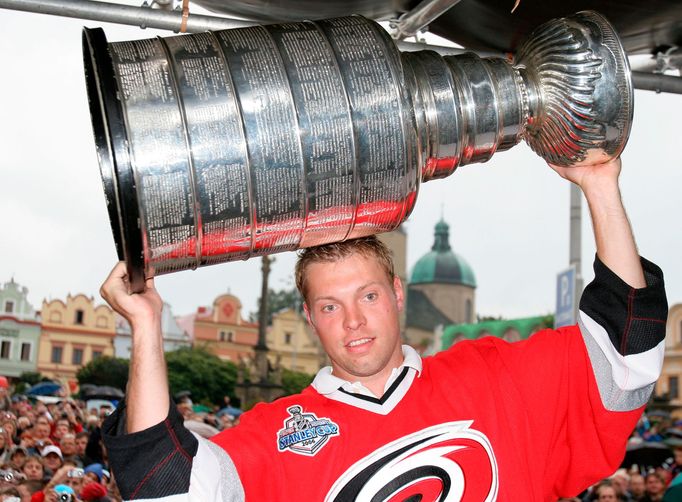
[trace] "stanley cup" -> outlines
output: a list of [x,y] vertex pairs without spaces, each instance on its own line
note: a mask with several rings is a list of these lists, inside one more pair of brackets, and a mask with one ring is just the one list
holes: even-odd
[[503,58],[481,58],[471,53],[443,57],[432,51],[400,53],[389,35],[378,24],[359,16],[227,30],[146,40],[108,43],[102,29],[85,29],[83,39],[86,80],[99,163],[117,252],[127,263],[132,291],[142,291],[145,277],[332,242],[393,230],[410,215],[421,182],[448,176],[460,165],[487,161],[493,154],[525,140],[537,154],[553,164],[573,166],[603,162],[619,156],[628,138],[633,114],[633,91],[627,58],[613,27],[596,12],[583,12],[543,24],[521,46],[513,63]]

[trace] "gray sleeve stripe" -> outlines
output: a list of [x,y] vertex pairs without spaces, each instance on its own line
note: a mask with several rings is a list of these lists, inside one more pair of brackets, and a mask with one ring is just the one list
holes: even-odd
[[662,368],[664,345],[663,340],[655,347],[643,353],[629,356],[621,356],[612,344],[605,329],[598,324],[589,316],[581,311],[579,318],[579,326],[584,340],[594,373],[599,391],[604,407],[611,411],[629,411],[639,408],[647,402]]

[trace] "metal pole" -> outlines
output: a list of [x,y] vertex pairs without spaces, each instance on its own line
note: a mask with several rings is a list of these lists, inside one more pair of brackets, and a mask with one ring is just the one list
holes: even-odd
[[671,76],[662,74],[632,71],[633,86],[637,89],[654,91],[658,93],[662,92],[682,94],[682,77]]
[[580,188],[571,182],[570,187],[570,225],[569,248],[569,265],[575,265],[575,286],[574,305],[573,310],[575,323],[578,319],[579,303],[583,287],[583,283],[581,271],[581,231],[582,209],[582,194]]
[[[182,12],[178,10],[174,11],[168,11],[143,7],[138,7],[88,0],[0,0],[0,8],[21,11],[99,21],[138,26],[142,28],[153,28],[169,30],[179,33],[182,22]],[[194,14],[190,14],[187,20],[186,32],[197,32],[252,26],[256,23],[219,17]]]
[[423,0],[420,4],[410,11],[402,15],[397,22],[392,23],[391,27],[396,31],[391,35],[395,38],[401,40],[408,37],[413,36],[452,7],[462,0]]

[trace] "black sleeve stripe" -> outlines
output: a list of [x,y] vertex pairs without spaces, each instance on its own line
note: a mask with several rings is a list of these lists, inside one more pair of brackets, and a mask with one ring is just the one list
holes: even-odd
[[110,415],[103,425],[103,438],[109,453],[110,466],[122,496],[126,500],[158,498],[187,493],[190,484],[192,460],[198,449],[198,441],[183,425],[183,420],[172,403],[170,407],[168,417],[162,422],[143,431],[131,434],[125,434],[125,402],[122,402],[114,414]]
[[668,307],[664,287],[663,274],[658,266],[641,257],[647,286],[640,289],[631,288],[595,256],[594,270],[596,278],[584,289],[579,308],[606,330],[612,344],[621,355],[625,356],[645,352],[655,347],[664,339]]

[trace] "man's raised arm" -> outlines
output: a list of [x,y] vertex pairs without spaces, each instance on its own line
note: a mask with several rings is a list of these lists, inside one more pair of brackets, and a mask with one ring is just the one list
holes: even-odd
[[169,408],[169,392],[161,326],[161,315],[163,302],[155,288],[153,279],[147,279],[144,292],[137,294],[129,294],[125,262],[119,262],[113,269],[99,291],[108,304],[129,322],[132,332],[132,342],[129,377],[126,395],[127,406],[126,421],[127,432],[131,433],[141,431],[162,422],[167,416]]
[[639,256],[631,228],[622,202],[618,183],[621,167],[620,158],[606,164],[586,167],[552,167],[557,173],[579,186],[587,199],[591,215],[596,244],[595,278],[585,289],[581,298],[579,323],[595,375],[604,408],[613,411],[628,411],[637,409],[646,404],[662,369],[667,306],[662,273],[657,266]]

